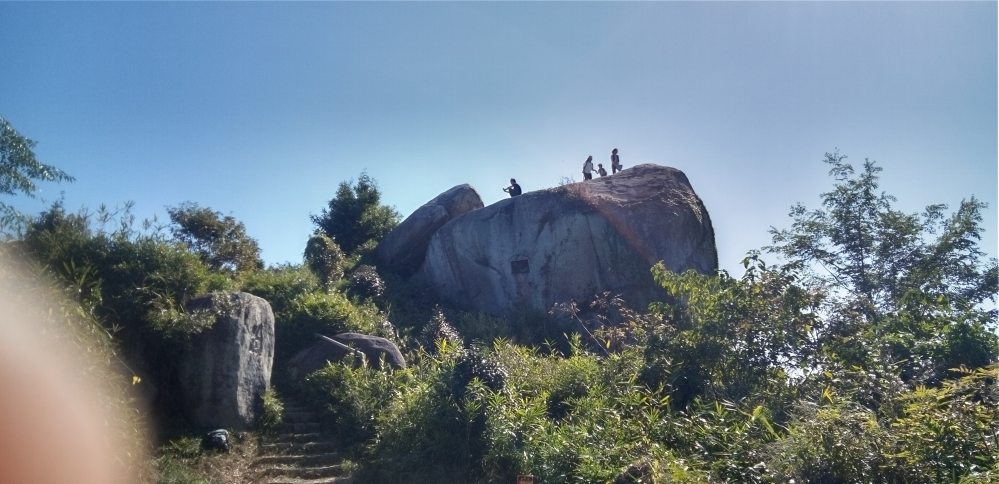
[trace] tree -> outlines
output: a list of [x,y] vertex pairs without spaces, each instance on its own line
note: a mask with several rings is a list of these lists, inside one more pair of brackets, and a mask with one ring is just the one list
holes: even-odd
[[207,266],[213,270],[225,270],[235,272],[242,272],[262,268],[263,263],[259,256],[260,250],[256,240],[247,235],[244,224],[237,221],[231,216],[225,216],[207,207],[203,208],[192,202],[186,202],[178,206],[167,209],[173,225],[171,229],[174,238],[184,243],[200,256]]
[[[771,229],[774,245],[766,249],[809,270],[813,282],[831,289],[830,328],[839,328],[828,336],[853,341],[860,355],[884,343],[891,347],[891,358],[908,366],[906,377],[917,377],[920,365],[932,367],[930,380],[941,378],[950,367],[961,365],[979,367],[993,362],[999,354],[995,336],[996,311],[983,309],[982,303],[996,300],[999,277],[995,258],[986,261],[976,242],[981,238],[981,211],[988,205],[973,198],[966,200],[947,218],[947,205],[929,205],[922,214],[907,214],[891,208],[895,198],[878,190],[878,173],[883,170],[867,159],[860,174],[837,152],[825,154],[824,162],[832,166],[830,174],[836,180],[832,191],[821,194],[823,209],[809,210],[799,203],[789,213],[794,220],[790,229]],[[851,338],[856,334],[865,334],[864,338]]]
[[313,215],[311,219],[317,229],[335,241],[345,253],[351,253],[364,244],[370,241],[378,241],[399,223],[401,216],[394,208],[380,204],[381,195],[375,180],[362,171],[355,185],[348,180],[340,183],[335,196],[319,216]]
[[[35,141],[25,138],[12,127],[4,117],[0,116],[0,194],[9,195],[22,194],[32,198],[37,188],[35,181],[63,181],[71,182],[75,179],[55,167],[43,164],[37,160],[32,149],[36,145]],[[0,230],[5,230],[24,218],[14,207],[0,201]]]

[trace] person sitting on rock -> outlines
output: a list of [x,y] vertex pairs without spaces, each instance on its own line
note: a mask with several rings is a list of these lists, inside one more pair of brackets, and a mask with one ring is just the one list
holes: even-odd
[[584,180],[592,180],[592,171],[594,170],[592,162],[592,156],[588,156],[583,166],[583,170]]
[[607,176],[607,171],[603,168],[602,164],[598,164],[598,170],[597,170],[600,176],[603,177]]
[[510,181],[511,185],[503,189],[503,191],[509,193],[511,197],[515,197],[521,195],[522,191],[520,186],[517,184],[515,179],[511,178]]

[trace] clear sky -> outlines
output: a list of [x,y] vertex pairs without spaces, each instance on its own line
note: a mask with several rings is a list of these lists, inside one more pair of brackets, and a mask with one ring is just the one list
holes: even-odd
[[[819,194],[832,186],[822,154],[838,148],[857,166],[868,156],[884,167],[882,185],[908,213],[935,202],[954,206],[971,194],[986,202],[984,250],[997,254],[997,42],[997,2],[554,3],[0,3],[0,113],[23,134],[37,141],[39,158],[77,177],[75,184],[44,184],[41,195],[51,201],[63,190],[68,208],[135,201],[138,217],[165,216],[165,208],[189,200],[236,217],[260,243],[267,263],[298,262],[312,228],[308,215],[320,212],[339,184],[365,170],[379,182],[385,202],[406,215],[442,191],[461,183],[472,183],[488,205],[506,196],[500,189],[514,176],[527,191],[558,185],[561,177],[581,178],[580,167],[588,154],[607,165],[611,148],[619,148],[622,164],[656,163],[683,169],[709,210],[715,228],[721,266],[739,275],[744,252],[770,243],[767,228],[789,226],[788,209],[797,202],[818,208]],[[15,202],[29,213],[45,208],[40,202]]]

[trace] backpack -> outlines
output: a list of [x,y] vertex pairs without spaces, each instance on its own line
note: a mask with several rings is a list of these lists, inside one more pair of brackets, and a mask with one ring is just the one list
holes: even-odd
[[228,452],[230,448],[229,437],[227,430],[223,429],[219,429],[207,433],[203,438],[201,442],[201,447],[206,450],[218,450]]

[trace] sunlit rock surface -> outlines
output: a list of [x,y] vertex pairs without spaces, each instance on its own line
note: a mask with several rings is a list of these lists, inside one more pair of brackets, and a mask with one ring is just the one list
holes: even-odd
[[520,304],[538,310],[548,310],[553,304],[573,300],[581,301],[604,291],[620,294],[631,307],[642,307],[664,295],[653,280],[649,268],[660,260],[672,271],[679,272],[692,269],[709,275],[718,268],[714,234],[709,215],[684,174],[675,168],[647,164],[639,165],[607,177],[529,193],[467,213],[448,222],[432,236],[424,262],[416,277],[444,298],[467,309],[502,315]]

